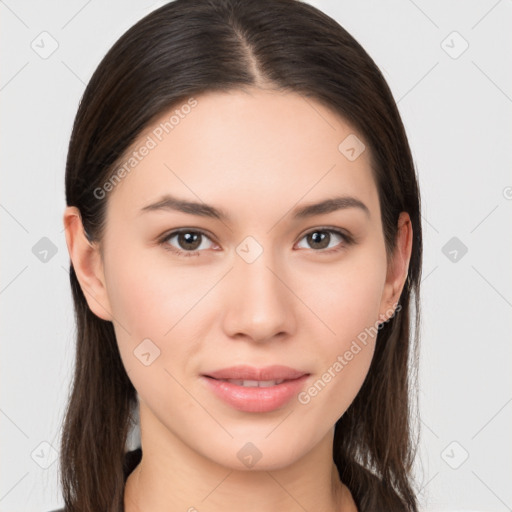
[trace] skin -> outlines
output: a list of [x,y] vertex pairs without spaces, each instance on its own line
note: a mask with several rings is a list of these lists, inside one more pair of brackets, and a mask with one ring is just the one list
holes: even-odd
[[[346,351],[361,332],[392,316],[406,279],[412,244],[412,228],[407,212],[400,215],[396,250],[389,262],[386,257],[377,189],[371,173],[369,147],[351,162],[337,148],[350,133],[365,139],[340,117],[317,102],[292,93],[253,89],[198,95],[196,107],[102,200],[108,201],[105,237],[100,244],[90,244],[85,238],[78,209],[70,206],[65,211],[66,240],[72,262],[91,310],[101,318],[113,322],[123,364],[139,395],[143,460],[128,478],[125,493],[125,511],[224,511],[357,511],[352,496],[340,479],[332,459],[334,426],[360,390],[374,353],[375,337],[370,336],[360,352],[306,405],[294,399],[276,411],[262,413],[241,412],[224,403],[208,390],[199,374],[241,363],[257,366],[284,364],[310,373],[306,390]],[[232,219],[226,222],[175,211],[139,212],[143,207],[160,199],[164,192],[224,209]],[[369,218],[361,209],[349,208],[304,219],[292,219],[293,208],[339,195],[350,195],[362,201],[369,209]],[[206,231],[196,246],[194,257],[179,256],[165,249],[165,245],[191,252],[190,245],[176,236],[159,245],[158,239],[180,227]],[[358,241],[351,245],[333,232],[326,247],[305,235],[326,226],[348,232]],[[147,337],[160,349],[160,355],[147,367],[134,354],[134,350]],[[247,236],[253,236],[264,252],[250,264],[235,251]],[[246,467],[236,455],[250,441],[263,455],[253,468]],[[161,121],[170,117],[167,112],[138,138],[139,145]],[[337,247],[342,249],[326,255],[325,250]]]

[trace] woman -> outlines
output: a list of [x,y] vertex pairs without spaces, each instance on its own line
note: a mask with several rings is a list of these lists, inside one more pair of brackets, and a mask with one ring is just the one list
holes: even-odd
[[[416,375],[422,245],[419,190],[405,131],[389,88],[373,60],[339,24],[310,5],[294,0],[175,0],[154,11],[128,30],[112,47],[91,78],[78,109],[68,152],[64,220],[77,325],[76,369],[62,433],[61,468],[65,511],[255,510],[366,511],[418,511],[411,472],[417,443],[410,413]],[[127,440],[139,407],[142,447],[127,453]],[[410,323],[415,312],[414,340]]]

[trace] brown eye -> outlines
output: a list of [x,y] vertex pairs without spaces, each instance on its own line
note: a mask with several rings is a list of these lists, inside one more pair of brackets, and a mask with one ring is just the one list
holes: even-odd
[[197,233],[187,232],[177,233],[177,241],[181,248],[188,250],[196,250],[200,245],[202,235]]
[[351,240],[349,236],[344,234],[337,230],[329,229],[316,229],[308,233],[303,237],[309,246],[305,248],[310,248],[315,250],[318,252],[334,252],[343,248],[351,243]]
[[[200,231],[190,230],[181,230],[172,232],[163,238],[160,242],[166,250],[169,250],[183,256],[199,256],[200,251],[209,247],[200,247],[203,245],[204,239],[211,240],[208,236]],[[176,245],[169,242],[175,238],[176,240]]]

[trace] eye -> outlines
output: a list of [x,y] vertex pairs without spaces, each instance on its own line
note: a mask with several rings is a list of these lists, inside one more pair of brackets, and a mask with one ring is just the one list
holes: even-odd
[[[198,256],[200,255],[199,251],[209,247],[204,247],[203,239],[211,240],[204,232],[190,229],[181,229],[183,230],[174,231],[170,233],[163,238],[159,242],[164,248],[181,256]],[[169,242],[175,238],[178,245],[178,248]]]
[[[335,229],[323,228],[316,228],[315,230],[311,231],[305,235],[302,240],[306,239],[307,243],[311,245],[313,249],[319,249],[315,252],[330,253],[339,251],[353,243],[353,239],[347,234]],[[336,237],[342,241],[337,244],[331,245],[331,242],[336,241]],[[327,249],[329,250],[322,250]]]
[[[200,256],[201,249],[212,248],[203,246],[205,239],[211,242],[211,238],[205,233],[199,230],[185,229],[176,230],[164,236],[159,242],[165,249],[181,256]],[[326,228],[316,228],[303,236],[301,240],[306,239],[307,243],[317,252],[326,253],[333,253],[341,250],[354,243],[351,236],[336,229]],[[176,239],[177,247],[171,243],[172,239]],[[336,237],[342,241],[332,245],[331,242],[336,242]]]

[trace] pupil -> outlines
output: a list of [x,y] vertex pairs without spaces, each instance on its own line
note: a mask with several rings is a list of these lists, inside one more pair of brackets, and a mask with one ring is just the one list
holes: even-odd
[[199,234],[195,233],[183,233],[181,234],[180,234],[185,243],[185,245],[187,244],[191,244],[194,245],[194,246],[192,247],[187,247],[190,249],[194,249],[201,244],[196,243],[199,238]]
[[315,243],[319,244],[322,246],[319,248],[324,248],[328,246],[328,234],[324,232],[315,232],[309,235],[311,240]]

